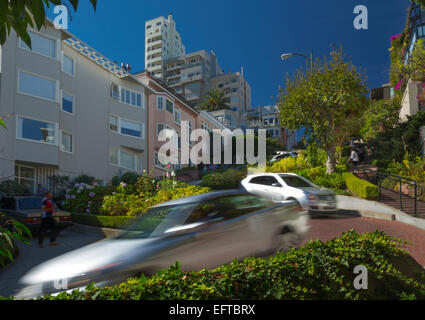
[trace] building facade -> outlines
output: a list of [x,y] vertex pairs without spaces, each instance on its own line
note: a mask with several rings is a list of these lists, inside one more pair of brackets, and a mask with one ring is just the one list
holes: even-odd
[[164,64],[164,76],[163,80],[180,95],[195,105],[199,104],[210,88],[210,79],[219,75],[223,74],[223,70],[219,67],[216,55],[213,51],[209,53],[204,50],[203,50],[167,60]]
[[233,111],[238,111],[242,114],[246,113],[247,110],[251,108],[251,88],[247,81],[244,79],[243,68],[241,72],[237,72],[232,74],[230,73],[219,75],[211,79],[210,86],[211,90],[217,89],[224,92],[225,96],[230,99],[229,105]]
[[171,13],[167,19],[163,17],[159,17],[152,20],[146,21],[145,26],[145,71],[158,78],[163,79],[164,66],[163,62],[168,59],[185,55],[185,47],[183,44],[181,37],[176,28],[176,24],[172,17]]
[[283,145],[281,146],[291,150],[297,142],[296,130],[290,130],[281,126],[280,119],[280,111],[278,106],[274,105],[275,106],[263,106],[256,108],[252,108],[247,111],[247,118],[249,121],[249,127],[253,129],[265,129],[269,135],[271,137],[278,140]]
[[137,79],[71,34],[54,28],[48,19],[45,27],[39,31],[29,30],[32,43],[32,51],[12,32],[4,45],[0,48],[1,56],[0,115],[10,115],[6,120],[7,130],[0,130],[0,180],[14,180],[27,186],[29,192],[34,192],[38,184],[48,188],[48,176],[55,175],[76,176],[82,174],[87,174],[106,182],[114,176],[129,172],[140,172],[146,168],[147,155],[146,140],[146,97],[149,93],[149,89],[141,84]]

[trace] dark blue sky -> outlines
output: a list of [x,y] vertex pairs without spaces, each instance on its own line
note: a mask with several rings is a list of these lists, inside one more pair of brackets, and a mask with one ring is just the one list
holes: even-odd
[[[405,23],[410,0],[302,0],[157,0],[153,1],[137,0],[99,0],[97,12],[93,12],[88,0],[80,1],[80,7],[69,27],[70,31],[82,40],[112,60],[124,61],[132,65],[134,71],[144,70],[144,28],[146,20],[172,13],[188,53],[202,49],[215,51],[221,66],[225,71],[237,72],[242,65],[245,70],[245,76],[252,88],[252,106],[271,104],[278,93],[278,86],[282,85],[286,72],[293,73],[298,67],[305,67],[304,58],[295,57],[284,62],[280,60],[281,53],[294,51],[308,54],[311,48],[317,57],[329,53],[330,45],[342,46],[355,65],[364,69],[368,77],[369,88],[379,87],[388,81],[390,36],[401,33]],[[359,4],[368,6],[369,14],[369,30],[355,30],[353,24],[354,17],[353,8]]]

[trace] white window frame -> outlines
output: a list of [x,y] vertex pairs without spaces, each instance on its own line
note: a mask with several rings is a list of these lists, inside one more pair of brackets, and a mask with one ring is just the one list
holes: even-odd
[[[165,100],[164,110],[170,113],[174,116],[174,112],[175,106],[173,101],[167,98]],[[173,111],[171,113],[167,108],[167,101],[171,102],[173,107]]]
[[[76,76],[76,59],[75,59],[70,56],[66,54],[62,51],[61,54],[61,71],[65,74],[73,78],[77,77]],[[73,61],[73,74],[70,74],[64,70],[64,58],[65,56]]]
[[[66,114],[74,116],[76,112],[75,111],[75,95],[70,93],[69,92],[65,90],[61,90],[60,103],[61,107],[61,111],[62,111]],[[73,103],[72,108],[73,112],[71,113],[63,109],[63,94],[65,93],[67,95],[71,96],[73,100],[72,101]]]
[[51,36],[44,33],[42,33],[33,29],[29,29],[28,31],[39,35],[40,36],[47,38],[54,41],[55,43],[55,57],[51,57],[42,53],[37,52],[30,49],[25,48],[22,44],[24,43],[22,39],[20,37],[19,40],[19,48],[26,51],[43,57],[57,61],[60,60],[59,54],[60,52],[60,43],[59,39],[56,38]]
[[[117,115],[110,113],[109,116],[111,116],[112,116],[118,119],[118,122],[117,131],[112,130],[110,127],[109,117],[108,118],[108,126],[110,131],[114,133],[119,134],[123,136],[130,137],[137,139],[144,140],[145,138],[145,127],[144,122],[136,121],[120,117]],[[137,137],[132,135],[129,135],[121,133],[121,127],[122,129],[121,122],[122,120],[139,124],[141,124],[141,137]]]
[[[157,109],[160,110],[165,110],[166,101],[166,97],[162,96],[157,96]],[[159,101],[161,97],[162,101],[162,108],[159,108]]]
[[[120,101],[120,86],[114,82],[110,82],[110,92],[111,98],[116,99],[114,100]],[[118,95],[117,97],[113,95],[113,86],[116,86],[118,89]]]
[[[29,180],[33,181],[33,191],[31,192],[35,193],[36,185],[36,168],[34,167],[29,166],[25,165],[18,164],[17,165],[15,161],[15,173],[14,178],[15,176],[15,182],[17,178],[18,180],[19,185],[21,183],[21,179]],[[29,169],[32,169],[34,173],[34,178],[22,178],[20,174],[20,170],[21,171],[19,168],[19,176],[18,176],[16,171],[16,167],[21,167]]]
[[[60,103],[59,99],[60,95],[60,84],[59,80],[55,79],[35,73],[27,71],[22,69],[18,69],[17,72],[17,93],[35,98],[55,103]],[[54,100],[47,98],[34,95],[29,93],[23,92],[20,89],[20,73],[24,73],[50,81],[55,81],[55,100]]]
[[[175,123],[180,126],[181,124],[181,110],[178,108],[174,107],[173,109],[173,113],[174,123]],[[176,114],[178,114],[179,122],[176,121]]]
[[[159,153],[160,152],[156,151],[154,153],[154,164],[155,168],[166,171],[170,171],[169,167],[168,169],[167,166],[168,165],[163,165],[159,160]],[[158,159],[158,161],[155,160]]]
[[166,129],[166,124],[161,122],[157,122],[159,123],[156,123],[156,134],[159,139],[160,136],[159,125],[162,125],[162,130]]
[[[145,107],[145,96],[144,92],[139,91],[132,89],[130,89],[124,86],[119,85],[119,102],[124,104],[127,105],[134,107],[138,109],[144,109]],[[131,99],[131,93],[135,93],[136,95],[136,104],[133,104],[122,101],[122,94],[121,96],[122,90],[129,91],[130,93],[130,101]],[[141,106],[138,106],[137,103],[137,95],[140,94],[141,104]]]
[[[27,116],[23,116],[18,114],[16,118],[16,139],[19,140],[35,143],[38,143],[51,146],[56,146],[56,148],[59,144],[58,123],[37,118]],[[55,142],[54,144],[46,142],[34,140],[26,138],[19,137],[19,119],[21,118],[43,122],[53,124],[55,125]]]
[[[110,155],[112,150],[117,150],[117,164],[112,163],[111,161],[111,157],[109,155],[109,159],[110,165],[128,170],[136,172],[142,172],[143,168],[143,161],[142,154],[138,154],[134,152],[131,152],[126,150],[122,150],[119,148],[112,148],[111,146],[110,151]],[[134,169],[126,167],[121,165],[121,160],[120,162],[121,156],[121,152],[134,156]],[[137,158],[141,159],[140,160],[140,170],[137,169]]]
[[[73,134],[69,132],[64,130],[60,130],[60,143],[59,141],[60,151],[62,152],[70,154],[74,154],[75,152],[75,141],[74,136]],[[71,137],[71,145],[72,151],[68,151],[63,148],[62,142],[62,138],[63,134],[70,135]]]

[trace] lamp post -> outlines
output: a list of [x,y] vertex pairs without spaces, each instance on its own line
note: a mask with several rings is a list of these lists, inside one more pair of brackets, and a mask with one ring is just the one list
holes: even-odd
[[286,60],[294,56],[300,56],[305,58],[310,62],[311,72],[313,69],[313,53],[314,52],[310,51],[310,57],[309,57],[306,55],[298,53],[285,53],[281,55],[281,59],[284,60]]

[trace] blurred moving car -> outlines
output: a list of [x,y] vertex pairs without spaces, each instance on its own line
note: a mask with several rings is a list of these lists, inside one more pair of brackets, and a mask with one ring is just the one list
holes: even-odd
[[[6,219],[13,219],[22,223],[29,228],[31,232],[38,231],[41,224],[41,216],[42,212],[41,207],[42,196],[12,196],[6,195],[0,199],[0,211],[6,215],[5,219],[0,217],[0,223]],[[54,215],[56,222],[57,233],[72,224],[71,220],[71,216],[69,212],[57,210]]]
[[335,195],[334,191],[318,186],[301,176],[291,173],[268,173],[264,174],[250,175],[243,180],[241,182],[242,187],[248,192],[268,198],[275,201],[290,200],[294,200],[295,201],[306,210],[314,212],[332,212],[337,210]]
[[[113,285],[124,281],[130,277],[142,274],[150,275],[179,261],[183,271],[195,271],[205,268],[213,268],[232,261],[235,257],[241,259],[250,256],[268,255],[277,250],[283,250],[295,246],[303,235],[309,228],[309,215],[293,202],[274,203],[261,197],[238,190],[227,190],[187,197],[166,202],[151,208],[132,224],[127,227],[125,232],[115,239],[105,240],[76,250],[58,257],[40,265],[27,273],[21,280],[22,289],[15,295],[19,298],[30,298],[45,294],[85,287],[89,283],[95,282],[97,286]],[[67,285],[57,287],[59,283]]]
[[280,151],[282,152],[277,152],[279,153],[271,158],[270,163],[277,162],[283,159],[285,159],[289,157],[293,157],[294,158],[298,157],[298,155],[296,152]]

